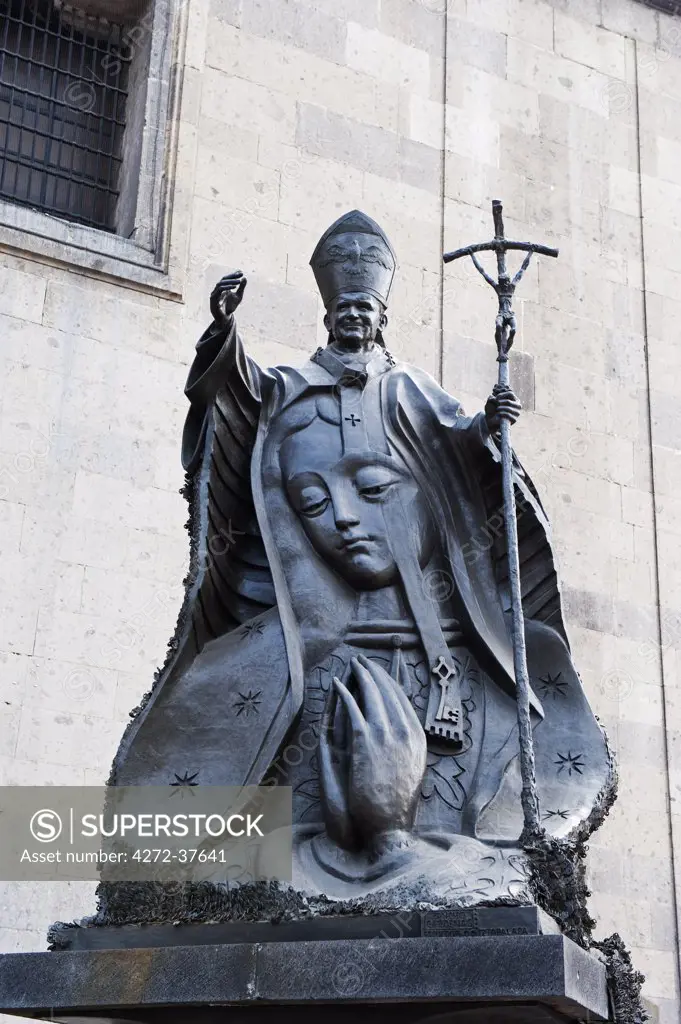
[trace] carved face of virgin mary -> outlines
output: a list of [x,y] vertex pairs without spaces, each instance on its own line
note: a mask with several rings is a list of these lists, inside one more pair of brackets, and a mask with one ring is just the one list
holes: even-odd
[[288,499],[298,515],[307,536],[320,556],[347,582],[357,590],[375,590],[397,583],[398,573],[386,512],[390,503],[401,502],[422,567],[426,565],[432,553],[434,535],[428,505],[417,484],[397,457],[370,452],[353,452],[343,456],[339,426],[316,417],[310,424],[285,439],[280,452],[280,461]]

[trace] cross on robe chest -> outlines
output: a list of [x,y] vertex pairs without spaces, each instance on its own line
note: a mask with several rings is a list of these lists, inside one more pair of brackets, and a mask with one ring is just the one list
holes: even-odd
[[337,383],[341,409],[341,429],[344,455],[352,451],[360,451],[365,452],[370,450],[370,446],[366,428],[366,419],[363,408],[364,390],[367,384],[368,376],[366,372],[349,368],[342,374]]

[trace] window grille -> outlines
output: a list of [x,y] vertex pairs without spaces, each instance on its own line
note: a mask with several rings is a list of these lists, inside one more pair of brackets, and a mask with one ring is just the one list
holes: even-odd
[[86,16],[57,0],[0,0],[0,197],[100,229],[114,230],[125,123],[130,48],[125,45],[124,28]]
[[[681,14],[681,0],[642,0],[646,5],[652,8],[671,15],[677,15]],[[664,38],[660,41],[664,49]]]

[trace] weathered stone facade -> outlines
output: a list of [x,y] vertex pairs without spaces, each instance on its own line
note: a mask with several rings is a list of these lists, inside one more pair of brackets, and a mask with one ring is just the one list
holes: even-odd
[[[602,936],[618,929],[633,951],[654,1020],[673,1022],[679,1017],[677,902],[681,897],[681,816],[675,806],[681,777],[681,699],[676,692],[681,656],[681,420],[673,403],[681,397],[677,318],[681,313],[681,21],[632,0],[342,0],[327,8],[300,0],[190,0],[186,26],[174,201],[174,287],[166,293],[143,280],[104,278],[91,267],[6,247],[0,253],[1,397],[0,506],[4,582],[0,602],[0,780],[5,784],[102,783],[127,718],[162,660],[180,602],[187,549],[178,442],[186,405],[181,391],[195,342],[208,319],[208,291],[223,272],[238,266],[250,277],[238,322],[254,356],[263,364],[301,361],[324,337],[321,306],[307,261],[321,231],[341,213],[358,205],[386,228],[400,260],[386,341],[392,352],[430,371],[473,412],[480,408],[496,375],[492,294],[470,265],[441,266],[441,252],[491,235],[490,199],[503,199],[508,236],[559,245],[560,260],[534,263],[518,296],[519,332],[514,370],[525,412],[514,432],[516,448],[539,486],[554,527],[573,646],[591,703],[607,729],[620,764],[620,799],[591,846],[592,907]],[[1,951],[42,948],[48,923],[90,912],[90,886],[2,886]]]

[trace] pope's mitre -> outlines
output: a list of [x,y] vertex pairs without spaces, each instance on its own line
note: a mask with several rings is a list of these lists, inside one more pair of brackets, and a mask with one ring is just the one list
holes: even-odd
[[310,261],[325,307],[342,292],[369,292],[387,306],[396,266],[395,253],[385,234],[375,221],[359,210],[354,210],[337,219],[320,238]]

